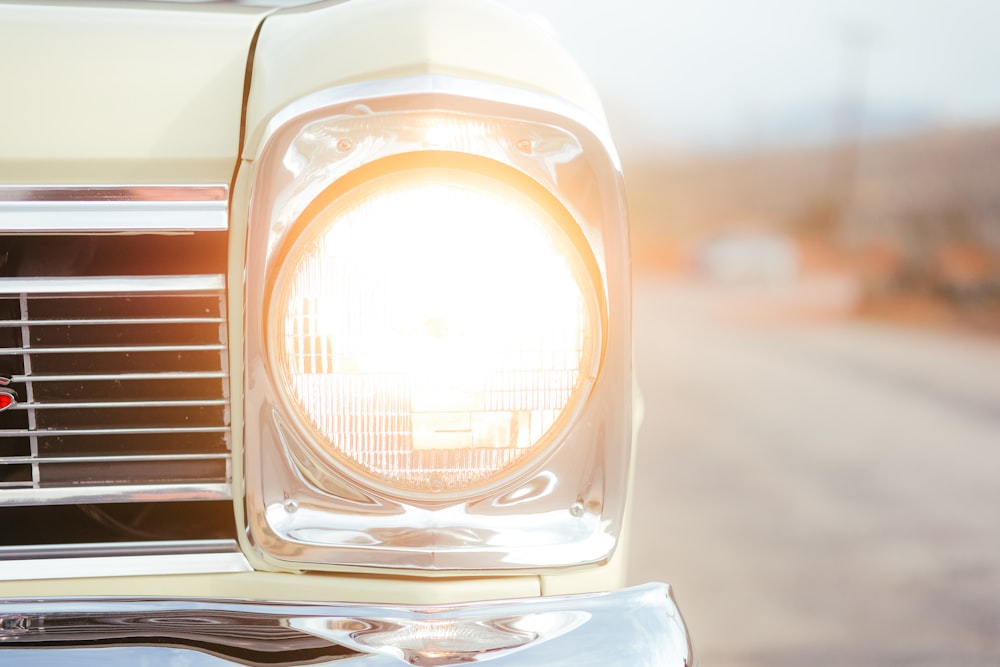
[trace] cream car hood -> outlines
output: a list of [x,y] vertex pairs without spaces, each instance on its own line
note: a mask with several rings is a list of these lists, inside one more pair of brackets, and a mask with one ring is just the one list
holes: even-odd
[[257,28],[269,9],[236,4],[178,5],[72,3],[54,4],[29,2],[0,5],[0,88],[4,100],[0,128],[0,182],[8,184],[195,183],[228,183],[232,178],[239,150],[241,114],[248,57]]

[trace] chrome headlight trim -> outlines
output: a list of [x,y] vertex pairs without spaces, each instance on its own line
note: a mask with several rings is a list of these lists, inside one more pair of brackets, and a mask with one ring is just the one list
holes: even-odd
[[[368,567],[452,571],[492,569],[545,570],[605,561],[614,550],[622,523],[629,463],[631,371],[628,246],[620,168],[601,121],[572,106],[539,93],[441,76],[429,76],[341,87],[307,96],[279,112],[267,127],[264,144],[257,150],[248,239],[246,374],[246,513],[250,539],[263,561],[277,568],[346,570]],[[305,210],[332,183],[379,159],[404,154],[424,154],[450,152],[500,162],[544,187],[572,216],[598,267],[595,287],[607,309],[601,373],[585,403],[557,442],[518,477],[474,494],[427,502],[397,497],[328,470],[306,468],[287,452],[308,448],[268,370],[267,333],[263,324],[270,287],[265,276]],[[480,122],[488,140],[406,139],[414,121],[429,118],[466,127]],[[346,135],[344,128],[372,132],[372,123],[389,130],[366,143]],[[302,143],[307,127],[313,139]]]
[[274,135],[291,122],[318,109],[329,108],[363,100],[370,102],[390,98],[410,97],[430,94],[462,98],[474,103],[496,103],[528,109],[566,119],[587,130],[599,141],[616,168],[620,169],[620,159],[604,121],[576,105],[544,93],[475,80],[436,74],[372,81],[334,87],[309,94],[291,103],[276,113],[266,125],[260,141],[261,146],[268,144]]

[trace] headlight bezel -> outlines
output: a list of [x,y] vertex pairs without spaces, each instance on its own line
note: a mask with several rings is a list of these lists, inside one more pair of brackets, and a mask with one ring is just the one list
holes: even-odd
[[[246,519],[248,544],[265,568],[352,571],[381,568],[430,573],[549,571],[606,561],[613,553],[622,527],[630,464],[631,418],[631,327],[627,228],[620,167],[602,124],[579,109],[543,94],[475,81],[432,75],[339,87],[303,98],[277,114],[269,125],[255,159],[247,245],[245,371],[246,409],[242,514]],[[293,459],[288,452],[305,446],[266,365],[266,332],[262,322],[268,286],[260,268],[270,265],[302,214],[318,194],[356,168],[381,157],[438,151],[491,159],[538,184],[566,210],[594,259],[595,285],[603,309],[600,372],[574,419],[521,476],[440,502],[415,502]],[[404,130],[419,119],[463,127],[481,123],[487,134],[500,128],[502,136],[478,143],[466,137],[451,145],[437,137],[414,143],[394,126],[366,145],[354,140],[353,150],[339,152],[336,137],[321,134],[332,127],[355,127],[369,133],[381,123],[402,123]],[[309,142],[302,144],[303,133],[316,130]],[[323,141],[323,155],[309,152]]]

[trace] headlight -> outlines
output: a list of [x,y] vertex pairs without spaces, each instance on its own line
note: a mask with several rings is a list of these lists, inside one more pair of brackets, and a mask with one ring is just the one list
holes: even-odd
[[306,209],[302,227],[281,260],[268,313],[269,348],[272,368],[305,435],[306,447],[292,454],[312,459],[312,466],[332,466],[386,493],[437,499],[461,496],[509,477],[543,453],[585,400],[600,361],[600,311],[593,262],[569,214],[549,193],[520,174],[489,161],[428,153],[373,163],[338,184]]
[[614,155],[587,115],[550,97],[480,82],[430,76],[323,90],[280,111],[269,124],[257,156],[247,239],[244,450],[245,486],[242,495],[249,544],[261,557],[258,567],[316,569],[384,567],[447,571],[548,569],[602,562],[611,556],[622,524],[629,470],[631,373],[628,250],[620,177]]

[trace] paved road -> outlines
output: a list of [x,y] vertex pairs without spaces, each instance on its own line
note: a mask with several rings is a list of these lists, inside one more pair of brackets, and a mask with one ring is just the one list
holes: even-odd
[[1000,665],[1000,342],[952,333],[907,330],[869,323],[785,316],[773,319],[749,318],[754,299],[721,296],[717,291],[639,280],[636,307],[637,368],[648,406],[640,442],[631,581],[664,580],[673,584],[695,641],[701,667],[906,667]]

